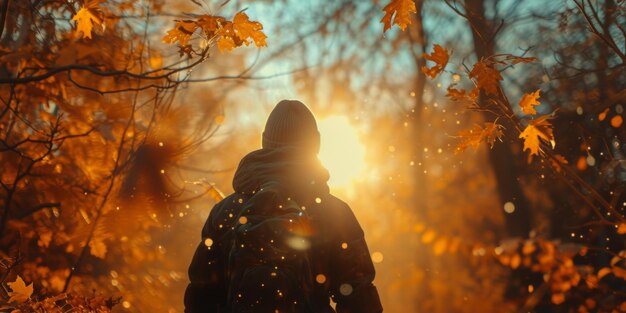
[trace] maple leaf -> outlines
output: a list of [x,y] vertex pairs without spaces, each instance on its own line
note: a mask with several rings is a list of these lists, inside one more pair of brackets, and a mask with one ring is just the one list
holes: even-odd
[[197,20],[197,24],[205,33],[208,39],[213,38],[217,33],[219,29],[223,27],[223,25],[227,22],[224,17],[219,16],[201,15]]
[[475,104],[477,100],[478,96],[478,89],[476,88],[472,89],[468,94],[465,89],[455,89],[453,84],[447,88],[447,92],[446,97],[455,102],[459,102],[471,105]]
[[493,64],[489,64],[484,60],[479,61],[481,62],[476,63],[470,73],[470,77],[476,80],[477,87],[482,89],[488,94],[494,95],[497,93],[498,81],[503,79],[499,71],[494,68]]
[[33,292],[33,282],[27,286],[21,277],[20,278],[19,274],[14,282],[9,282],[8,284],[12,291],[8,292],[9,298],[9,302],[24,303],[29,299]]
[[250,39],[254,42],[255,46],[260,47],[266,46],[266,40],[267,36],[261,31],[263,28],[262,24],[256,21],[250,21],[247,15],[243,12],[239,12],[234,16],[232,25],[234,32],[237,37],[244,43],[248,46],[249,42],[248,39]]
[[178,42],[180,46],[186,46],[191,36],[195,31],[198,27],[198,25],[195,21],[189,20],[176,20],[175,27],[167,32],[167,34],[163,37],[162,42],[172,44]]
[[384,17],[379,21],[384,24],[384,32],[391,28],[392,24],[396,24],[403,32],[407,26],[411,24],[410,13],[417,13],[415,2],[412,0],[391,0],[383,9],[385,13]]
[[424,74],[434,79],[438,74],[442,72],[447,64],[449,59],[449,55],[448,50],[444,48],[437,44],[435,44],[434,47],[433,52],[429,55],[425,53],[421,56],[425,59],[436,63],[430,69],[426,66],[422,66],[421,70]]
[[540,91],[539,89],[534,92],[528,94],[524,94],[521,99],[519,103],[519,105],[521,108],[523,113],[533,115],[537,113],[534,107],[540,104],[540,102],[536,99],[540,98]]
[[103,22],[101,11],[99,9],[96,2],[92,2],[82,7],[74,16],[71,20],[76,22],[77,30],[78,32],[82,32],[84,38],[92,38],[92,32],[94,24],[102,27],[103,31],[105,29],[105,25]]
[[217,45],[220,51],[220,52],[229,51],[237,47],[238,46],[235,42],[233,38],[229,36],[221,36],[217,42]]
[[554,138],[552,126],[549,121],[549,120],[553,118],[551,115],[544,115],[542,116],[530,121],[528,125],[524,130],[518,137],[524,139],[524,151],[530,150],[530,156],[537,155],[539,150],[540,144],[540,138],[550,143],[554,149],[556,143]]
[[481,142],[485,142],[489,144],[491,148],[492,148],[496,141],[501,139],[504,134],[502,130],[502,126],[496,123],[489,122],[485,122],[483,128],[480,124],[475,124],[473,128],[469,130],[460,131],[458,135],[463,139],[458,145],[456,151],[457,153],[465,150],[469,147],[472,147],[476,150],[479,146]]

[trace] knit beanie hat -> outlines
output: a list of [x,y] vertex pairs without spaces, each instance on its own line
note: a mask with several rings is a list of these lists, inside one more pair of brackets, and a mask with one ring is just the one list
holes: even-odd
[[262,139],[262,147],[265,149],[274,149],[289,146],[298,148],[318,154],[320,145],[320,137],[315,118],[311,111],[302,102],[295,100],[281,100],[275,107],[270,114],[266,123]]

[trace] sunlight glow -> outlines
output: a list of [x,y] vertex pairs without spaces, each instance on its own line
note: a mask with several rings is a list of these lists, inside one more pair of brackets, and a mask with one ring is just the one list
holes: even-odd
[[349,187],[351,183],[359,178],[365,167],[365,146],[360,142],[356,131],[347,118],[343,116],[333,116],[319,121],[318,126],[321,136],[321,145],[319,158],[324,165],[330,172],[330,179],[329,183],[330,187],[341,188]]

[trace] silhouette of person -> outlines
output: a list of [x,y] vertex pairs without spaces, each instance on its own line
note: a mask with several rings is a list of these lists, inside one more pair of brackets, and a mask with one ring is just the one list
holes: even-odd
[[317,157],[320,145],[320,137],[314,116],[302,102],[291,100],[283,100],[277,104],[269,116],[262,136],[262,149],[251,152],[241,160],[233,179],[234,192],[215,205],[202,230],[202,238],[189,267],[189,283],[184,296],[185,312],[347,312],[354,313],[383,312],[377,290],[373,283],[375,271],[362,230],[349,205],[330,194],[327,184],[329,173],[320,163]]

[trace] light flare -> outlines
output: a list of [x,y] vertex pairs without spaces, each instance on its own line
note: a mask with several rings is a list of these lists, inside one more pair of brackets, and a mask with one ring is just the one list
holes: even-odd
[[365,147],[360,140],[356,130],[345,116],[332,116],[319,121],[318,126],[321,136],[321,144],[319,158],[323,164],[330,172],[329,186],[337,188],[344,188],[349,187],[351,183],[359,179],[363,173],[365,168]]

